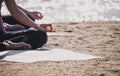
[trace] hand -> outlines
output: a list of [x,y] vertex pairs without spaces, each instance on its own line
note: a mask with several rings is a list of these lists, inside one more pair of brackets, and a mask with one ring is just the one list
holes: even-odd
[[35,19],[39,20],[43,18],[43,15],[39,12],[30,12],[29,16],[30,15],[33,19]]
[[52,24],[40,24],[39,26],[41,31],[48,32],[56,32],[54,31],[53,30]]
[[10,41],[7,40],[2,43],[5,44],[7,49],[8,50],[27,50],[32,49],[30,44],[24,43],[25,42],[14,43]]

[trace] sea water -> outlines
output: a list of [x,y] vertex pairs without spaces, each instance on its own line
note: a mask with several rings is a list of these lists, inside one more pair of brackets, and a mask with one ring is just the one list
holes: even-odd
[[[111,20],[120,21],[120,0],[16,0],[17,4],[22,7],[30,11],[34,11],[36,10],[41,12],[44,16],[42,20],[37,21],[38,23],[41,22],[39,23],[43,23],[50,22],[48,23],[55,22],[72,22],[89,21],[109,21]],[[5,7],[3,7],[2,14],[8,14],[7,11],[6,9],[5,11]]]

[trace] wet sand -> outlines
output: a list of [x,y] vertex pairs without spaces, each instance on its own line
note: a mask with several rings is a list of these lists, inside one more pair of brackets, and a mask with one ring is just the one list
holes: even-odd
[[90,54],[105,57],[100,59],[95,59],[83,61],[82,60],[70,61],[45,61],[30,63],[21,63],[4,61],[0,60],[0,76],[120,76],[120,22],[81,22],[79,23],[55,23],[53,24],[54,28],[57,32],[62,32],[67,34],[68,35],[56,36],[49,36],[48,43],[43,47],[50,48],[61,48],[71,50],[76,52]]

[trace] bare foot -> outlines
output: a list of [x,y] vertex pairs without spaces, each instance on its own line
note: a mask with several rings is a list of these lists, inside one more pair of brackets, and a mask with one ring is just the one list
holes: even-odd
[[6,40],[7,41],[4,41],[5,46],[6,45],[7,50],[27,50],[32,49],[30,44],[24,43],[25,42],[14,43],[10,41]]

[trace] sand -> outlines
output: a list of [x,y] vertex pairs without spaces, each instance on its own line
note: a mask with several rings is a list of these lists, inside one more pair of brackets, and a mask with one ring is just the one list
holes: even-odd
[[61,35],[53,36],[49,36],[48,43],[43,47],[52,48],[60,48],[72,50],[72,51],[80,53],[84,53],[101,56],[105,58],[100,59],[84,60],[57,61],[42,61],[31,63],[23,63],[11,62],[0,60],[0,76],[120,76],[120,22],[82,22],[78,23],[53,23],[54,29],[58,32],[68,33],[65,35],[59,36]]

